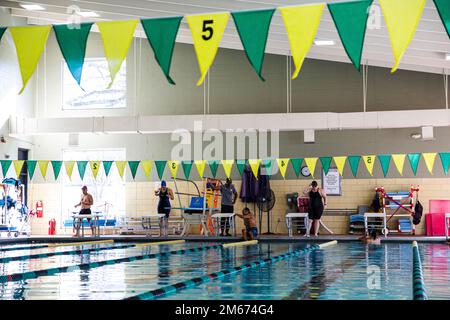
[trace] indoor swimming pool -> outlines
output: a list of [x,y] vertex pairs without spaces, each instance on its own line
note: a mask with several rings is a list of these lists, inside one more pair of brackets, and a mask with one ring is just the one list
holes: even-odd
[[[61,299],[70,300],[114,300],[131,298],[181,282],[190,283],[190,287],[158,297],[154,299],[209,300],[331,300],[341,299],[412,300],[412,267],[413,259],[411,242],[400,243],[388,242],[378,246],[364,244],[357,242],[344,242],[322,249],[317,249],[314,243],[301,242],[295,243],[261,243],[255,245],[224,248],[220,243],[202,242],[192,242],[147,246],[136,246],[132,243],[117,243],[90,244],[74,246],[48,247],[44,244],[28,244],[7,245],[0,247],[0,300],[30,300],[34,299],[49,300]],[[450,299],[450,252],[448,244],[420,243],[419,247],[425,284],[429,299]],[[296,251],[301,253],[276,262],[257,266],[215,279],[210,276],[207,283],[198,284],[188,280],[255,262]],[[300,251],[309,248],[308,253]]]

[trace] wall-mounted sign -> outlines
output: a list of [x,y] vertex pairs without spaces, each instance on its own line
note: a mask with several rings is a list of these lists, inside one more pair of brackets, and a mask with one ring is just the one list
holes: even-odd
[[326,194],[332,196],[341,196],[342,194],[342,179],[340,174],[337,168],[330,168],[327,175],[325,175],[325,173],[322,169],[322,187]]

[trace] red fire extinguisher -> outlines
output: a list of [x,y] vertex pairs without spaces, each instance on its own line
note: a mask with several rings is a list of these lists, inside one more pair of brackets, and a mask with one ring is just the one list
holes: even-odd
[[51,235],[55,235],[56,231],[55,233],[56,227],[56,220],[54,219],[50,219],[49,221],[49,225],[48,234]]
[[43,202],[40,200],[36,202],[36,214],[37,218],[42,218],[43,216]]

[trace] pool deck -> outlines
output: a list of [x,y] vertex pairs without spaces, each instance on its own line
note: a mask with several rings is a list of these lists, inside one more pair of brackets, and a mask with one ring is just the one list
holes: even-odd
[[[12,238],[0,238],[0,245],[7,244],[57,242],[71,242],[101,240],[113,240],[119,242],[147,242],[183,239],[190,242],[230,242],[241,241],[242,237],[227,237],[201,236],[195,235],[182,237],[178,236],[161,237],[140,235],[106,235],[98,237],[87,236],[83,237],[75,237],[68,235],[53,236],[41,235],[37,236]],[[324,235],[316,237],[310,237],[298,236],[290,237],[286,235],[260,235],[258,239],[262,243],[279,242],[321,242],[334,240],[347,242],[350,241],[360,241],[360,235]],[[432,237],[426,236],[390,236],[386,238],[382,237],[381,242],[411,242],[413,241],[422,242],[445,243],[447,239],[443,236],[436,236]]]

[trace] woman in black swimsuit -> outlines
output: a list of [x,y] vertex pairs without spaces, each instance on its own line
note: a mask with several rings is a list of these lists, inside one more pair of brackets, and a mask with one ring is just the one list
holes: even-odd
[[320,220],[324,210],[327,205],[327,197],[325,191],[318,187],[317,181],[313,181],[304,191],[304,195],[309,197],[310,201],[308,218],[311,220],[311,228],[314,236],[318,236],[318,233],[320,225]]

